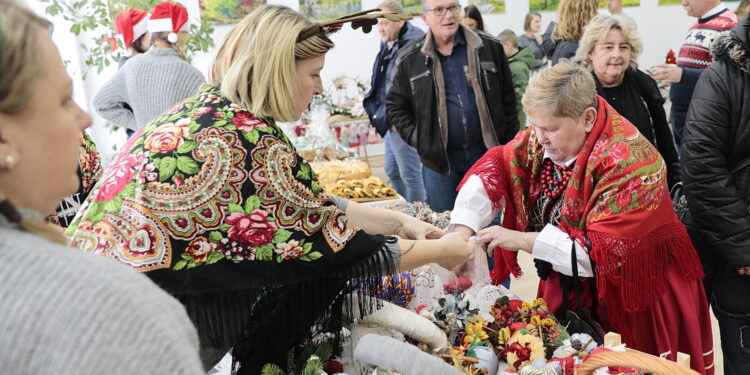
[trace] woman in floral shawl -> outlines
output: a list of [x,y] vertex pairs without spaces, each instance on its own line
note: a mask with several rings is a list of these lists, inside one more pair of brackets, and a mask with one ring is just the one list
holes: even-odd
[[[674,213],[665,178],[665,163],[654,147],[632,125],[596,94],[596,87],[590,72],[569,63],[561,63],[539,73],[529,86],[523,98],[523,104],[533,126],[521,132],[507,145],[490,149],[468,172],[462,184],[452,217],[452,225],[466,235],[478,232],[482,242],[495,252],[494,282],[502,282],[509,274],[520,275],[516,258],[518,250],[528,252],[534,259],[541,279],[538,295],[547,300],[552,311],[560,315],[563,305],[574,311],[578,308],[572,289],[573,257],[584,287],[582,305],[598,312],[599,321],[607,328],[620,333],[629,347],[674,360],[678,352],[690,354],[693,369],[705,374],[713,374],[712,340],[709,314],[701,282],[702,270],[696,253],[683,226]],[[483,229],[501,209],[505,211],[502,225]],[[563,301],[564,288],[569,290],[568,301]]]
[[89,193],[93,188],[95,183],[101,178],[102,172],[101,157],[97,150],[96,145],[93,140],[85,130],[80,134],[80,146],[78,156],[78,173],[80,184],[77,192],[64,198],[54,213],[47,217],[47,221],[65,228],[71,223]]
[[460,234],[448,234],[403,214],[369,207],[333,197],[322,190],[310,166],[302,160],[274,122],[298,120],[313,95],[322,91],[320,75],[326,52],[333,47],[325,29],[286,7],[267,5],[254,10],[227,35],[220,46],[210,74],[211,86],[206,85],[132,136],[91,193],[68,232],[76,247],[110,257],[146,274],[184,304],[200,335],[204,364],[210,368],[231,346],[241,374],[257,374],[266,361],[286,366],[288,350],[316,332],[340,333],[348,293],[366,288],[375,296],[378,286],[369,279],[435,261],[449,268],[469,257],[473,243]]

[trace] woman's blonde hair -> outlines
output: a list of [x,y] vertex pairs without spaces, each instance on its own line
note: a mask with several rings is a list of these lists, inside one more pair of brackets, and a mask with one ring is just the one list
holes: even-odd
[[[24,111],[32,99],[35,89],[40,89],[36,82],[42,74],[45,62],[39,58],[39,31],[51,30],[53,24],[11,0],[0,0],[0,113],[14,115]],[[67,240],[62,234],[62,230],[42,221],[22,217],[0,191],[0,213],[11,221],[16,223],[23,229],[41,236],[59,244],[67,244]]]
[[23,110],[30,101],[33,94],[34,84],[40,75],[43,68],[43,61],[38,58],[39,50],[38,30],[51,30],[51,23],[11,0],[0,0],[0,113],[14,114]]
[[562,59],[558,64],[540,71],[530,82],[522,98],[522,105],[526,113],[537,111],[546,112],[558,117],[566,117],[574,119],[578,119],[588,107],[597,108],[597,99],[596,86],[591,73],[582,67]]
[[182,46],[178,43],[171,43],[168,39],[170,32],[152,32],[151,35],[151,45],[154,46],[157,40],[161,41],[170,45],[173,50],[174,48],[181,60],[187,60],[187,56]]
[[247,109],[259,117],[270,117],[278,121],[296,121],[298,100],[300,93],[300,85],[297,78],[295,62],[323,55],[333,47],[333,42],[323,34],[317,34],[300,42],[296,41],[298,34],[313,23],[301,14],[287,7],[276,5],[263,5],[250,13],[225,37],[220,46],[209,74],[209,83],[220,87],[223,94],[230,100]]
[[620,16],[616,16],[600,15],[591,20],[585,28],[575,55],[574,61],[591,70],[593,70],[592,62],[589,56],[597,44],[603,41],[611,30],[616,29],[622,32],[626,42],[630,45],[631,49],[629,65],[632,69],[637,69],[637,58],[641,53],[643,46],[639,35],[631,21],[624,17]]
[[578,41],[581,37],[584,28],[587,23],[598,14],[598,0],[561,0],[558,10],[558,16],[557,23],[554,35],[555,39],[570,41]]

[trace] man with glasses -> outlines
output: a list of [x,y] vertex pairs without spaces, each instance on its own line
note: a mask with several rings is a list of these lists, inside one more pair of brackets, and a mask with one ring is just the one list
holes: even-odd
[[401,48],[396,56],[394,72],[386,98],[386,108],[388,123],[394,126],[405,141],[416,148],[423,165],[422,171],[429,205],[437,212],[451,210],[457,195],[456,188],[466,172],[489,148],[506,143],[513,138],[519,127],[514,90],[508,63],[500,41],[485,33],[474,31],[461,24],[461,7],[456,0],[424,0],[421,16],[429,28],[427,34]]

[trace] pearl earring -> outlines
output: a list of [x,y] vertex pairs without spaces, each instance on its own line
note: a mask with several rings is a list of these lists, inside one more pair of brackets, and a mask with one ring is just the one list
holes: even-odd
[[12,169],[14,166],[16,161],[14,156],[10,154],[8,154],[4,156],[3,160],[4,162],[3,169]]

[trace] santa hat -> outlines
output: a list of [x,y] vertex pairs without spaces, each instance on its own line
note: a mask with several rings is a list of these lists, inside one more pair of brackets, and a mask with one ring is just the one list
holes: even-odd
[[188,14],[187,10],[183,5],[167,2],[163,2],[156,5],[148,22],[148,31],[152,33],[157,32],[170,32],[168,39],[170,43],[176,43],[178,39],[177,33],[181,31],[189,31]]
[[116,32],[122,36],[123,44],[125,49],[129,48],[133,42],[139,38],[147,32],[147,25],[149,18],[149,13],[145,11],[133,8],[131,8],[117,15],[115,20]]

